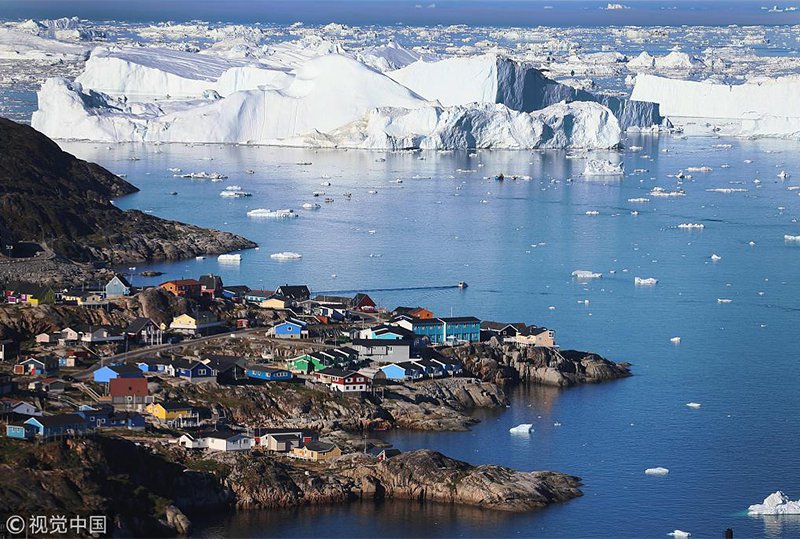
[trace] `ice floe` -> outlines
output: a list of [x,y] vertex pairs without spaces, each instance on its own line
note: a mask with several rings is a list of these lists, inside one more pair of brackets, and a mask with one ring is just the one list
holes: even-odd
[[590,159],[586,164],[586,165],[582,175],[591,177],[596,176],[619,176],[624,174],[624,163],[617,163],[607,160]]
[[781,491],[776,491],[765,498],[762,503],[749,506],[748,510],[748,514],[755,515],[765,515],[800,514],[800,500],[793,501]]
[[695,409],[699,409],[702,405],[699,403],[694,402],[690,402],[686,404],[687,407]]
[[670,469],[663,467],[656,467],[652,468],[648,468],[645,470],[645,474],[648,475],[652,475],[661,476],[669,474]]
[[516,426],[509,429],[509,432],[513,434],[527,434],[534,431],[533,424],[521,424]]
[[599,273],[586,270],[574,270],[571,275],[578,280],[582,280],[597,279],[602,277],[602,273]]
[[651,278],[645,278],[635,277],[634,282],[636,286],[655,286],[659,281],[655,278],[649,277]]
[[253,218],[282,219],[289,219],[298,217],[297,213],[290,209],[283,209],[273,210],[260,208],[258,209],[254,209],[247,212],[247,216]]
[[271,254],[270,257],[271,259],[280,260],[292,260],[301,259],[302,255],[295,252],[285,251]]

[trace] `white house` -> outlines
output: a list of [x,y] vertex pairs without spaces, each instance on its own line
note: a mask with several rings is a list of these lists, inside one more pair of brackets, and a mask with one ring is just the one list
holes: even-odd
[[196,449],[209,449],[215,451],[231,452],[232,451],[248,451],[253,447],[254,443],[253,438],[245,434],[229,431],[208,431],[210,432],[198,433],[193,436],[189,434],[183,434],[177,441],[178,444],[184,447]]

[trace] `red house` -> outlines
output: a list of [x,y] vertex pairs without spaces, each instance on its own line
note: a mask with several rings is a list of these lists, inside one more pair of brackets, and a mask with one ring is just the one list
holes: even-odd
[[337,368],[329,367],[315,373],[316,378],[322,383],[328,386],[330,390],[346,393],[350,393],[368,391],[370,386],[371,382],[367,377],[360,373]]
[[119,377],[109,380],[109,394],[112,399],[112,403],[117,404],[144,405],[148,400],[149,392],[146,378],[142,377],[134,378],[128,378]]
[[357,293],[354,297],[351,303],[351,308],[355,310],[359,310],[365,312],[374,312],[376,309],[376,303],[371,299],[369,295],[362,293]]

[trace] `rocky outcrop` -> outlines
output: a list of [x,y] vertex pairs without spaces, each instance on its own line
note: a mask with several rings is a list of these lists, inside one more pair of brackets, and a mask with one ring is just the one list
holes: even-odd
[[614,363],[594,353],[571,350],[560,350],[543,347],[521,347],[511,344],[500,344],[495,340],[450,349],[449,353],[462,361],[467,369],[480,379],[501,385],[512,384],[522,381],[560,387],[566,387],[578,384],[603,382],[626,377],[631,375],[628,365],[623,363]]
[[[233,234],[161,219],[138,211],[122,211],[111,202],[112,198],[136,192],[137,188],[98,165],[80,160],[60,149],[53,141],[30,127],[0,117],[0,243],[13,246],[19,242],[37,242],[45,254],[30,258],[35,261],[45,255],[57,262],[60,257],[80,262],[100,261],[114,263],[161,259],[173,260],[204,254],[213,254],[255,247],[253,242]],[[2,268],[7,272],[15,267],[24,273],[26,260],[19,260],[17,265],[13,259]]]
[[496,510],[515,511],[526,511],[553,503],[562,502],[581,495],[580,478],[556,472],[518,472],[502,466],[486,465],[476,466],[450,458],[431,450],[417,450],[404,453],[377,463],[368,463],[362,458],[351,459],[349,467],[346,458],[337,460],[336,465],[341,474],[352,478],[362,485],[362,496],[371,496],[375,498],[399,498],[423,501],[432,501],[473,505]]

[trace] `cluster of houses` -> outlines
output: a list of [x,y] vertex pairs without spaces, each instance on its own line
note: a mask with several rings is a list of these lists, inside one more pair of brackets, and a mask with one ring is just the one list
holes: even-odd
[[245,432],[226,429],[217,429],[183,434],[175,441],[178,445],[191,449],[206,449],[226,452],[249,451],[255,447],[271,453],[287,455],[292,458],[317,462],[340,456],[343,452],[336,444],[319,440],[318,432],[308,430],[284,428],[280,429],[272,428],[259,428]]

